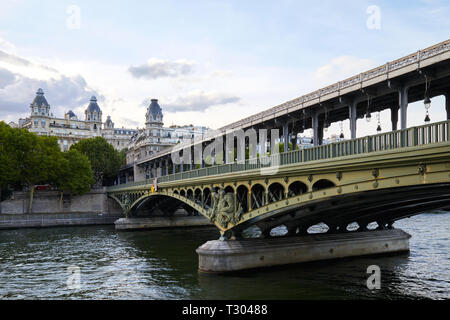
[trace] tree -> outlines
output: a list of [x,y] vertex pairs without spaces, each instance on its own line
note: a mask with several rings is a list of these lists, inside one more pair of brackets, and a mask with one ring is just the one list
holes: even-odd
[[32,207],[35,185],[41,183],[54,183],[58,178],[61,173],[61,164],[62,154],[59,148],[56,137],[40,137],[32,133],[25,129],[7,128],[2,124],[1,129],[2,166],[2,172],[1,176],[2,184],[9,183],[14,183],[23,186],[25,185],[29,187],[30,191],[29,212],[32,212]]
[[91,184],[95,183],[94,175],[91,166],[89,159],[78,151],[76,150],[68,150],[64,155],[64,161],[65,173],[59,180],[59,186],[62,191],[67,192],[72,195],[73,194],[81,195],[86,193],[90,190]]
[[59,187],[62,191],[79,194],[89,191],[90,185],[94,182],[93,175],[89,160],[79,152],[75,151],[64,153],[59,148],[56,137],[39,136],[24,129],[11,128],[3,122],[0,122],[0,190],[11,185],[21,186],[22,187],[27,186],[30,191],[30,198],[28,211],[31,213],[35,188],[35,184],[48,184]]
[[6,189],[8,185],[14,183],[17,178],[18,172],[17,167],[10,151],[9,140],[12,132],[12,128],[3,121],[0,124],[0,201],[2,201],[2,191]]
[[128,149],[126,148],[122,149],[119,153],[119,154],[121,161],[121,165],[126,165],[126,157]]
[[[278,145],[279,149],[279,153],[283,153],[284,151],[284,142],[280,142]],[[287,150],[293,150],[293,144],[289,142],[289,149]]]
[[63,174],[58,177],[57,184],[58,188],[61,192],[60,203],[60,209],[62,212],[62,204],[63,196],[65,192],[71,195],[81,195],[86,193],[90,190],[91,186],[95,181],[91,166],[89,159],[78,151],[73,149],[68,151],[63,154],[63,158],[61,162],[61,166]]
[[97,185],[105,185],[112,184],[112,182],[118,175],[122,162],[119,152],[114,149],[104,138],[100,137],[99,137],[82,140],[76,144],[71,146],[71,150],[76,150],[87,156],[90,161],[95,180]]

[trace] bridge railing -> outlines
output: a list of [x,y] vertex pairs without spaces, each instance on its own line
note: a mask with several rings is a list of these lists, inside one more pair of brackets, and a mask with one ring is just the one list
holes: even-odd
[[[181,180],[216,175],[279,166],[322,160],[388,150],[445,142],[450,142],[450,133],[449,129],[450,121],[444,121],[385,133],[332,143],[315,147],[274,154],[268,156],[249,159],[244,161],[207,167],[190,171],[181,172],[165,176],[158,177],[158,182],[169,182]],[[152,184],[154,180],[150,179],[145,181],[128,183],[108,188],[108,191],[129,187]]]

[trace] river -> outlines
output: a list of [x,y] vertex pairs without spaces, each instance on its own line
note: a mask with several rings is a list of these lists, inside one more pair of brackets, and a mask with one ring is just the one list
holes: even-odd
[[[40,229],[24,229],[0,231],[0,299],[381,299],[450,299],[450,212],[434,212],[420,215],[399,221],[394,226],[411,234],[409,253],[387,256],[353,258],[255,270],[229,275],[210,275],[197,273],[198,258],[195,249],[208,240],[219,238],[215,228],[174,229],[128,232],[116,232],[112,226],[72,227]],[[369,290],[366,286],[368,265],[378,265],[381,270],[381,290]],[[80,287],[73,288],[67,286],[68,270],[72,266],[72,270],[80,270]]]

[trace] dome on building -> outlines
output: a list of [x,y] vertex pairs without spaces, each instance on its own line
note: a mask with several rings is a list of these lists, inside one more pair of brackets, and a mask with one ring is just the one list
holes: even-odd
[[146,123],[150,123],[155,122],[162,123],[163,114],[160,106],[157,99],[151,99],[151,103],[147,109],[146,118]]
[[45,97],[44,98],[44,93],[42,89],[40,88],[39,88],[36,93],[36,96],[31,104],[32,105],[38,106],[41,107],[41,106],[45,107],[49,107],[49,105]]
[[112,121],[110,116],[107,116],[107,119],[105,123],[105,127],[108,128],[114,128],[114,123]]
[[90,102],[88,106],[86,111],[90,113],[97,112],[97,113],[101,113],[100,107],[98,106],[96,97],[94,96],[92,96],[90,100]]
[[77,117],[72,110],[69,110],[66,114],[66,118],[71,119],[77,119]]
[[149,112],[153,115],[162,115],[162,110],[158,103],[158,100],[156,99],[151,99],[151,103],[149,107]]
[[102,113],[100,108],[97,103],[97,100],[95,96],[92,96],[90,100],[90,102],[85,112],[86,119],[84,120],[89,121],[102,122]]

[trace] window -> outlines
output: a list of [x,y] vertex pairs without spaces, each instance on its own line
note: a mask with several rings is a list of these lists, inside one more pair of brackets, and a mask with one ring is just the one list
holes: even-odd
[[39,124],[38,120],[34,120],[34,127],[37,128]]
[[41,120],[41,127],[44,128],[45,128],[45,123],[46,125],[45,120]]

